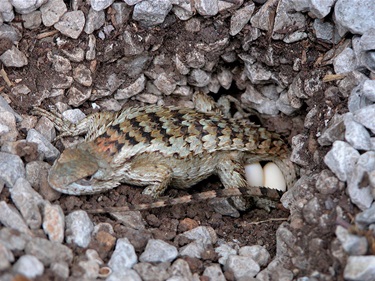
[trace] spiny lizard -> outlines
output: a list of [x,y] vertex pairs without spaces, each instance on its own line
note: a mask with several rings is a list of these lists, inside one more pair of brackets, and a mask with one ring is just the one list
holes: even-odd
[[[244,176],[244,164],[262,161],[273,161],[281,170],[289,187],[293,184],[295,177],[294,167],[290,161],[288,147],[277,134],[249,122],[223,117],[219,112],[201,112],[194,109],[150,105],[141,107],[130,107],[117,112],[103,112],[91,114],[77,124],[69,124],[58,115],[39,108],[34,108],[34,113],[48,117],[61,132],[60,137],[86,134],[85,140],[75,148],[65,149],[59,158],[54,163],[49,173],[48,182],[56,190],[65,194],[79,195],[103,192],[124,183],[139,186],[145,186],[143,193],[157,198],[170,186],[183,189],[190,187],[215,173],[224,185],[225,190],[209,192],[137,206],[123,207],[116,210],[137,210],[187,202],[220,196],[233,196],[233,202],[238,209],[243,210],[247,208],[247,202],[238,195],[266,197],[276,200],[281,197],[276,190],[259,187],[249,187]],[[100,213],[110,210],[95,210]]]

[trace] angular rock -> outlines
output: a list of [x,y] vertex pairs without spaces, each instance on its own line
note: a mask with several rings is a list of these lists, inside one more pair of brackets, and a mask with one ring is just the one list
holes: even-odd
[[42,238],[36,237],[31,240],[31,241],[27,243],[25,251],[27,254],[35,256],[39,260],[45,265],[43,266],[48,266],[56,262],[62,262],[71,263],[73,259],[73,254],[72,250],[68,248],[68,247],[57,242],[50,241]]
[[242,29],[249,21],[252,15],[255,8],[255,5],[252,3],[249,4],[240,9],[236,10],[234,14],[232,15],[230,25],[230,29],[229,34],[233,36],[234,36],[239,33]]
[[13,46],[12,47],[12,48],[7,50],[0,56],[0,60],[5,66],[10,67],[22,67],[28,64],[28,62],[27,58],[24,53],[17,49],[17,47]]
[[44,266],[35,256],[29,255],[22,255],[13,266],[13,270],[18,273],[29,278],[34,278],[43,274],[44,270]]
[[349,256],[344,270],[344,278],[347,280],[355,280],[368,281],[372,281],[374,276],[375,276],[375,257],[374,255],[371,255],[367,256]]
[[375,121],[374,123],[375,117],[375,104],[373,104],[358,110],[354,112],[354,120],[358,122],[364,126],[369,129],[375,134]]
[[81,10],[76,10],[78,11],[71,11],[64,14],[60,21],[53,26],[63,34],[71,38],[76,39],[78,38],[82,31],[84,27],[85,23],[85,19],[84,14]]
[[169,244],[161,240],[157,239],[150,239],[148,242],[146,247],[144,251],[139,258],[141,262],[171,262],[178,256],[178,252],[175,246]]
[[36,229],[40,228],[42,222],[42,218],[39,209],[39,205],[43,203],[43,198],[32,188],[30,184],[27,180],[23,178],[18,178],[13,188],[10,189],[11,197],[13,202],[21,213],[28,226],[32,229]]
[[367,251],[368,245],[367,239],[365,237],[352,234],[350,234],[348,230],[343,227],[339,225],[337,227],[335,232],[337,237],[340,241],[345,251],[350,255],[356,256],[365,255]]
[[357,150],[356,150],[351,146],[345,142],[341,141],[335,141],[333,144],[332,149],[328,152],[324,158],[325,163],[335,174],[341,181],[346,181],[350,175],[353,171],[354,167],[358,160],[360,155]]
[[52,161],[54,160],[58,157],[60,153],[47,139],[34,129],[30,129],[32,130],[29,130],[26,138],[27,141],[37,143],[38,145],[38,152],[44,155],[44,158],[48,161]]
[[117,241],[115,250],[112,255],[108,263],[108,266],[112,267],[113,273],[120,272],[121,272],[125,269],[129,269],[135,265],[137,261],[137,256],[134,249],[133,245],[131,244],[127,238],[121,238],[117,240]]
[[65,223],[66,221],[66,239],[67,243],[74,243],[78,246],[84,248],[88,246],[91,240],[91,236],[94,226],[86,212],[81,210],[77,210],[79,211],[74,211],[69,214],[66,218]]
[[105,9],[109,7],[115,1],[113,0],[91,0],[91,7],[96,11],[100,11]]
[[218,0],[196,0],[195,3],[195,7],[198,13],[203,16],[212,16],[217,14],[218,12]]
[[48,27],[53,25],[58,22],[67,10],[66,4],[65,4],[63,0],[50,0],[40,8],[40,10],[42,14],[42,20],[44,25]]
[[230,255],[232,256],[229,256],[224,267],[224,270],[229,270],[234,273],[234,277],[238,280],[241,278],[248,277],[255,277],[256,273],[257,275],[260,270],[260,267],[252,258],[248,257],[234,255]]
[[148,27],[156,25],[162,23],[169,12],[172,8],[172,3],[168,0],[146,0],[136,4],[133,11],[133,19]]
[[3,152],[0,152],[0,179],[5,182],[7,186],[12,187],[14,186],[18,178],[25,178],[26,175],[24,165],[20,157],[19,156]]
[[138,94],[143,91],[146,85],[146,78],[144,74],[143,74],[134,82],[128,86],[124,88],[120,89],[118,89],[115,95],[114,94],[115,99],[126,99]]
[[33,235],[32,233],[17,210],[12,206],[8,204],[4,201],[0,201],[0,222],[6,227],[14,229],[19,231],[20,232],[32,237]]
[[375,27],[375,20],[373,16],[373,4],[374,4],[372,0],[337,0],[334,10],[334,15],[335,23],[339,26],[341,30],[340,35],[344,35],[345,31],[348,30],[354,34],[363,34],[368,30]]

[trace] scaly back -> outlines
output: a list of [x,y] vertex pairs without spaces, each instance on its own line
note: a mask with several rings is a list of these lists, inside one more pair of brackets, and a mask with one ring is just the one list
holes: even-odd
[[115,117],[93,141],[99,151],[109,156],[121,155],[121,159],[128,159],[139,153],[148,152],[159,152],[166,156],[173,156],[177,158],[181,158],[218,151],[238,150],[255,154],[275,156],[284,155],[287,151],[287,147],[277,134],[268,131],[253,124],[233,119],[227,119],[217,113],[204,113],[191,109],[186,108],[151,106],[131,107],[117,113]]

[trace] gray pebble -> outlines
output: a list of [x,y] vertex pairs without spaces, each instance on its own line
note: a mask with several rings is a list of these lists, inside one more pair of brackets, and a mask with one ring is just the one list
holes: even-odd
[[137,260],[137,256],[134,248],[127,238],[119,238],[117,241],[115,249],[108,263],[108,265],[113,271],[113,273],[121,272],[125,269],[129,269],[131,268],[136,264]]
[[345,114],[344,118],[345,132],[345,140],[356,149],[359,150],[370,150],[372,147],[372,145],[369,132],[359,123],[353,120],[353,114],[349,112]]
[[0,240],[0,270],[2,270],[2,271],[7,269],[11,266],[11,262],[14,262],[14,256],[12,252],[6,247],[2,243]]
[[16,182],[13,188],[10,189],[11,197],[13,202],[17,207],[20,211],[22,215],[28,226],[32,229],[36,229],[40,228],[42,222],[42,218],[39,209],[39,205],[43,203],[43,198],[32,188],[30,184],[27,180],[23,178],[19,178]]
[[334,17],[336,25],[341,26],[339,27],[343,30],[339,33],[344,36],[345,30],[349,30],[352,34],[362,34],[371,28],[375,28],[375,20],[373,16],[374,9],[374,5],[373,0],[338,0],[335,5],[334,12]]
[[83,29],[85,24],[85,20],[84,13],[80,10],[76,11],[71,11],[64,14],[60,21],[53,26],[63,34],[71,38],[76,39],[78,38],[81,33]]
[[232,15],[230,25],[230,29],[229,34],[233,36],[234,36],[240,32],[243,28],[249,21],[252,15],[255,8],[254,4],[250,2],[251,3],[247,5],[240,9],[236,10],[234,14]]
[[88,13],[84,30],[86,34],[90,34],[97,30],[104,25],[105,21],[105,12],[102,10],[96,11],[95,9],[91,8]]
[[209,277],[209,280],[221,281],[225,281],[227,280],[224,275],[219,264],[213,264],[211,265],[206,267],[203,273],[203,276],[205,276]]
[[141,262],[170,262],[174,260],[178,255],[178,251],[177,251],[176,247],[161,240],[157,239],[149,239],[146,247],[144,251],[139,258]]
[[67,10],[66,4],[65,4],[63,0],[50,0],[40,8],[40,10],[42,14],[42,20],[44,25],[48,27],[53,25],[58,22]]
[[24,165],[21,159],[18,155],[15,155],[3,152],[0,152],[0,178],[5,182],[8,187],[13,187],[16,182],[18,178],[25,178],[25,170]]
[[22,67],[28,64],[28,62],[27,58],[24,53],[17,49],[17,47],[13,46],[12,47],[12,48],[7,50],[0,56],[0,60],[5,66],[10,67]]
[[350,255],[357,256],[366,254],[368,247],[368,243],[366,238],[365,237],[352,234],[350,234],[348,230],[341,226],[337,226],[335,233],[337,237],[340,241],[345,251]]
[[91,0],[91,7],[96,11],[100,11],[105,9],[109,7],[115,1],[113,0]]
[[13,268],[14,271],[25,276],[29,278],[34,278],[43,274],[44,270],[44,266],[35,256],[29,255],[22,255],[17,261],[14,265]]
[[212,16],[217,14],[218,12],[218,0],[196,0],[195,3],[195,7],[198,13],[203,16]]
[[375,104],[373,104],[360,109],[354,112],[354,120],[360,123],[364,126],[369,129],[374,133],[375,133],[375,121],[374,123],[375,117]]
[[79,211],[74,211],[67,215],[65,220],[66,228],[66,239],[67,243],[75,243],[78,247],[86,248],[89,244],[91,240],[91,235],[93,231],[94,226],[86,212],[81,210],[77,210]]
[[6,248],[12,251],[15,250],[21,251],[25,248],[27,241],[31,240],[30,236],[24,234],[13,229],[5,227],[3,227],[0,231],[0,244],[2,244],[6,246]]
[[270,255],[266,249],[262,246],[258,245],[255,245],[251,246],[245,246],[240,248],[239,251],[239,255],[241,256],[250,257],[257,263],[261,266],[266,266],[268,263],[270,259]]
[[42,238],[36,237],[27,243],[25,250],[26,254],[32,255],[38,258],[45,266],[49,266],[50,264],[58,262],[62,262],[71,263],[73,259],[73,251],[68,247],[57,242],[50,241]]
[[248,277],[255,277],[255,276],[260,270],[260,266],[251,258],[247,256],[246,257],[244,256],[230,255],[227,260],[224,266],[224,270],[226,271],[230,270],[234,275],[237,281],[241,278]]
[[172,8],[172,3],[168,0],[146,0],[136,4],[133,11],[133,19],[137,21],[146,26],[153,26],[162,23],[169,12]]
[[138,94],[143,91],[146,85],[146,78],[144,74],[142,74],[138,79],[137,77],[136,81],[124,88],[120,89],[118,89],[115,95],[114,94],[115,99],[120,99],[118,100],[125,99],[126,99]]
[[52,161],[56,159],[59,156],[60,152],[42,135],[37,131],[35,129],[31,129],[30,131],[29,129],[26,139],[27,141],[37,143],[38,145],[38,151],[39,153],[44,155],[44,158],[48,161]]
[[335,141],[333,144],[332,149],[328,152],[324,158],[325,163],[335,174],[341,181],[346,181],[352,172],[357,161],[360,155],[357,150],[356,150],[351,146],[345,142],[341,141]]
[[348,280],[365,281],[372,281],[374,280],[375,272],[375,256],[371,255],[367,256],[349,256],[344,270],[344,279]]

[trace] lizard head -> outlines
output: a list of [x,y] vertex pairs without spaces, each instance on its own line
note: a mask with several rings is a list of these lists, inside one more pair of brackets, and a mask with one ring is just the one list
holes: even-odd
[[74,195],[92,194],[105,191],[105,190],[110,189],[118,185],[118,183],[105,180],[105,167],[102,167],[104,162],[95,157],[88,150],[80,148],[74,149],[66,149],[54,163],[48,175],[48,181],[52,188],[62,193]]

